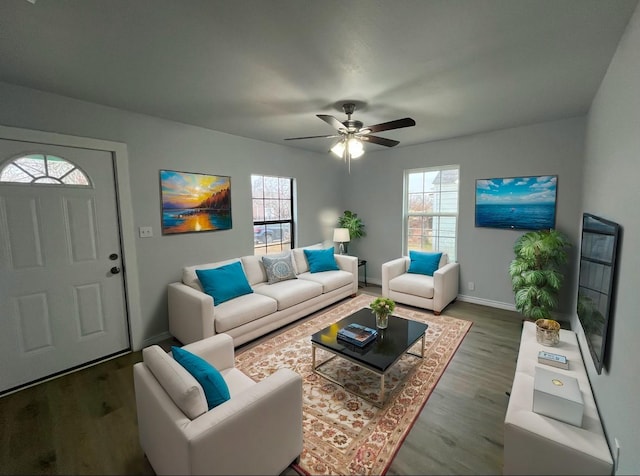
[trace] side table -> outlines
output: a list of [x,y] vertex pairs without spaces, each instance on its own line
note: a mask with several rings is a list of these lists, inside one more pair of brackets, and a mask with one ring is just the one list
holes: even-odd
[[367,283],[367,262],[368,261],[359,259],[358,262],[358,268],[363,267],[364,267],[364,284],[365,288],[368,284]]

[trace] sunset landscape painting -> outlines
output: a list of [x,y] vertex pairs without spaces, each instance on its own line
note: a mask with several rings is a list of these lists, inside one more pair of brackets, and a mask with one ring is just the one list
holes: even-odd
[[160,178],[162,209],[162,234],[172,234],[223,230],[232,229],[230,177],[164,170],[160,170]]

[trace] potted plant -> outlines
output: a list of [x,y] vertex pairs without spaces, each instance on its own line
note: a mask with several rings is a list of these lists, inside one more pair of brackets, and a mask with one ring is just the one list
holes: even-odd
[[[349,210],[345,210],[343,215],[338,218],[338,228],[345,228],[349,230],[350,241],[367,235],[364,229],[365,225],[363,224],[362,219],[358,217],[357,213],[354,213]],[[345,252],[347,251],[346,249],[347,243],[345,243]]]
[[514,247],[515,259],[510,263],[509,271],[512,282],[512,288],[515,294],[515,305],[517,310],[527,318],[536,321],[540,337],[545,345],[555,345],[558,341],[560,325],[550,317],[551,313],[557,306],[557,296],[563,281],[563,276],[560,271],[560,266],[568,261],[566,249],[571,245],[565,235],[554,229],[527,232],[515,241]]
[[[338,228],[346,228],[349,232],[349,239],[352,241],[357,238],[361,238],[367,234],[364,230],[364,223],[362,223],[362,218],[359,218],[357,213],[354,213],[350,210],[345,210],[343,215],[338,218]],[[343,243],[344,247],[344,252],[347,253],[348,242]]]

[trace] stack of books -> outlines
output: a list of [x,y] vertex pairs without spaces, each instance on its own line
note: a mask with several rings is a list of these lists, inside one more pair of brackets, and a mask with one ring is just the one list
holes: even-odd
[[337,334],[337,338],[351,344],[353,344],[359,347],[363,347],[377,338],[377,330],[355,323],[352,323],[343,328],[340,329]]

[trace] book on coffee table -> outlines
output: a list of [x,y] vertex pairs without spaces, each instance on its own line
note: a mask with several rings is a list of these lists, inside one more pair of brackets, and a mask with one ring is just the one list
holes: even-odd
[[345,327],[340,329],[337,334],[337,338],[360,347],[364,346],[376,339],[377,335],[377,330],[355,323],[351,323]]

